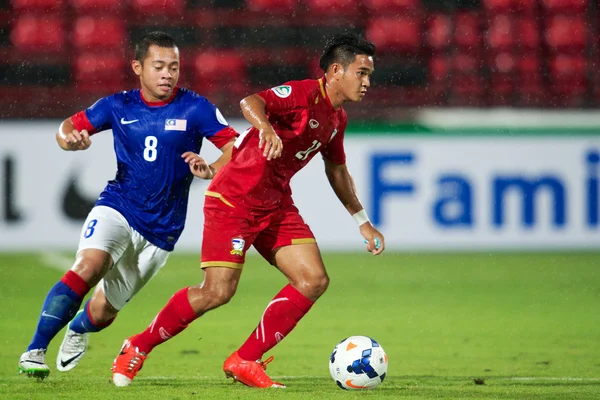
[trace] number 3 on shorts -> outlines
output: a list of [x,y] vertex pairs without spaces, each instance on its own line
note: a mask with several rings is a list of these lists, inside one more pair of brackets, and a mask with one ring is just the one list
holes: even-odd
[[86,229],[84,233],[84,238],[86,238],[86,239],[90,237],[94,234],[95,230],[95,227],[98,221],[97,219],[92,219],[88,224]]

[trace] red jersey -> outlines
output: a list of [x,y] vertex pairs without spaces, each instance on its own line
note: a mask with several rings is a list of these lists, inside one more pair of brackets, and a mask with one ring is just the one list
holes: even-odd
[[235,143],[232,158],[215,177],[209,186],[206,195],[220,198],[226,203],[252,210],[271,210],[291,203],[290,179],[300,170],[319,152],[328,160],[337,164],[345,164],[345,156],[343,139],[348,117],[341,106],[337,111],[333,107],[324,86],[324,78],[315,80],[292,81],[257,94],[265,100],[267,117],[282,141],[283,147],[281,158],[268,161],[259,147],[259,131],[253,127],[242,134]]

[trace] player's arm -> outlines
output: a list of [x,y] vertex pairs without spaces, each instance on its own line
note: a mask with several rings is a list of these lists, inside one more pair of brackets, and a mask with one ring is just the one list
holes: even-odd
[[384,236],[371,223],[358,197],[353,179],[347,168],[346,164],[338,164],[324,158],[326,174],[330,184],[338,198],[351,215],[352,215],[359,226],[359,230],[367,242],[367,250],[374,255],[380,254],[385,248]]
[[268,120],[266,113],[266,102],[262,97],[257,94],[253,94],[243,99],[240,103],[242,112],[246,120],[253,126],[259,130],[259,148],[262,149],[264,148],[263,155],[269,160],[277,158],[281,156],[282,148],[282,141],[275,132],[274,128]]
[[234,142],[234,140],[228,142],[220,148],[222,155],[217,160],[210,164],[207,163],[204,159],[194,152],[186,152],[181,155],[184,161],[188,164],[193,175],[202,179],[212,179],[221,168],[231,159]]
[[85,150],[90,147],[91,143],[88,130],[84,129],[79,130],[75,128],[74,124],[71,117],[69,117],[62,122],[56,134],[56,139],[59,146],[64,150],[70,151]]

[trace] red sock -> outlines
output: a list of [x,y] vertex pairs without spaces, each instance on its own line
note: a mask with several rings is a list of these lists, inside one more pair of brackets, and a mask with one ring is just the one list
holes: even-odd
[[160,311],[147,329],[140,334],[134,336],[131,341],[132,345],[138,347],[139,351],[143,352],[147,354],[156,346],[172,338],[181,332],[193,321],[198,318],[191,306],[187,297],[188,287],[187,287],[175,293],[164,308]]
[[275,297],[269,304],[265,310],[258,326],[238,351],[239,356],[243,359],[248,360],[256,360],[261,359],[264,354],[278,343],[292,331],[296,325],[310,309],[314,302],[307,298],[289,284],[288,283]]

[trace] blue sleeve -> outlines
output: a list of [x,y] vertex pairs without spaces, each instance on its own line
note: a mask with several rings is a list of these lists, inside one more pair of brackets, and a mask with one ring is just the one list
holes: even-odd
[[89,121],[95,129],[97,131],[101,131],[113,128],[112,127],[112,112],[113,96],[109,96],[101,99],[85,110],[85,113]]
[[201,135],[207,138],[211,137],[228,126],[227,122],[217,107],[205,99],[199,105],[197,114],[198,116],[198,130]]

